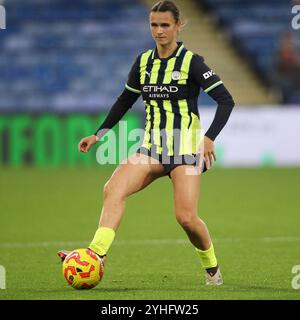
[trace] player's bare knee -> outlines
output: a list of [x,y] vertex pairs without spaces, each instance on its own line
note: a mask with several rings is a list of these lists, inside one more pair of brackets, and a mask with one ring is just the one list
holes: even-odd
[[113,199],[117,200],[117,199],[121,201],[126,199],[126,193],[125,189],[123,193],[122,188],[119,187],[114,183],[109,180],[105,183],[103,190],[103,195],[104,201],[110,199],[114,198]]
[[192,211],[183,211],[185,212],[176,213],[176,219],[179,224],[185,229],[189,229],[190,228],[194,225],[195,219],[195,213]]

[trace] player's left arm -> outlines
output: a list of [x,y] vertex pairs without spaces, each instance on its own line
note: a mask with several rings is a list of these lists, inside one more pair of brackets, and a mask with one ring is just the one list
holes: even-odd
[[190,68],[192,77],[203,90],[205,92],[217,102],[217,109],[213,120],[209,128],[205,134],[204,141],[204,157],[206,164],[208,168],[213,164],[213,158],[216,162],[216,156],[214,148],[214,141],[226,124],[229,118],[235,103],[231,95],[217,74],[214,73],[204,62],[204,58],[198,55],[194,55],[192,59]]

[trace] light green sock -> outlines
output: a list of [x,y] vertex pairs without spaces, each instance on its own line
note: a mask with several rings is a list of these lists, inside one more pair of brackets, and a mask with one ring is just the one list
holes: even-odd
[[216,267],[218,263],[215,255],[213,244],[211,244],[210,248],[204,251],[197,248],[195,248],[200,258],[200,261],[203,268],[206,269]]
[[92,241],[89,246],[90,249],[96,253],[101,256],[106,255],[113,241],[115,236],[115,232],[113,229],[105,227],[99,227],[95,234],[95,235]]

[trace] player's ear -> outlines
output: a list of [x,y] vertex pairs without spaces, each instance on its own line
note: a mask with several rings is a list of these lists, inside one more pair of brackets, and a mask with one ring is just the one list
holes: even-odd
[[177,34],[179,37],[179,35],[183,28],[181,23],[179,22],[176,24],[177,28]]
[[181,32],[185,26],[186,24],[184,21],[180,20],[177,22],[178,32]]

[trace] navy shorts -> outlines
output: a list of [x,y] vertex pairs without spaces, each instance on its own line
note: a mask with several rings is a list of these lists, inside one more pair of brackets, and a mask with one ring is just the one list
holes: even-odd
[[201,160],[200,154],[191,154],[172,156],[168,156],[160,154],[157,153],[144,147],[140,147],[137,151],[137,153],[143,154],[153,158],[157,160],[163,165],[164,169],[165,175],[168,175],[171,179],[170,173],[172,170],[179,166],[184,165],[201,166],[201,172],[203,173],[208,170],[207,169],[205,163],[205,161]]

